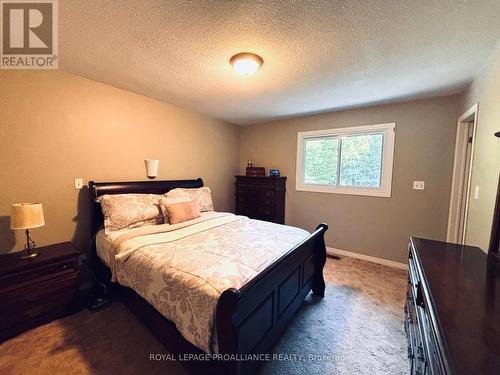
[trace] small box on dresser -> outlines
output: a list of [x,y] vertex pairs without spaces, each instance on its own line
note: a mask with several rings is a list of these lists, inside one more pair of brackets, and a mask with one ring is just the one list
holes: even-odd
[[0,255],[0,342],[13,337],[27,330],[78,311],[83,305],[78,292],[78,278],[80,270],[80,254],[69,241],[44,247],[38,248],[39,256],[28,259],[20,259],[21,253],[13,253]]
[[286,177],[280,177],[262,176],[258,177],[242,176],[235,176],[236,198],[236,214],[247,216],[251,218],[284,224],[285,214],[285,205]]

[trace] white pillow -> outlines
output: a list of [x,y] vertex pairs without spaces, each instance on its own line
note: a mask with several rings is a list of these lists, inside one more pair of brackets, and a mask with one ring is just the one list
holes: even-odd
[[133,228],[148,225],[163,224],[163,218],[159,206],[159,200],[163,196],[152,194],[118,194],[114,195],[102,195],[95,200],[100,203],[104,217],[105,230],[106,232],[118,230],[126,228]]
[[213,203],[211,195],[211,191],[209,187],[203,187],[199,188],[178,188],[171,190],[165,194],[167,198],[189,200],[194,200],[201,212],[211,211],[215,210],[214,209]]

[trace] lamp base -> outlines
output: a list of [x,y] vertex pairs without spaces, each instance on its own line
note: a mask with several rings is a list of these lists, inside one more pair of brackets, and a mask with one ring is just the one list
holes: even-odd
[[39,253],[35,251],[33,251],[29,253],[26,253],[19,258],[21,259],[28,259],[36,257],[40,254]]
[[24,255],[21,256],[20,259],[28,259],[33,258],[38,256],[39,254],[38,252],[34,250],[36,246],[35,242],[31,239],[29,233],[29,229],[25,229],[26,238],[25,251]]

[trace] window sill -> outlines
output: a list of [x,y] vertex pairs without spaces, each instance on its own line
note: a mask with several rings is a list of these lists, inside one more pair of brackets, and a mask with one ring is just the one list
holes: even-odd
[[391,191],[387,189],[380,189],[358,188],[350,188],[334,187],[322,185],[304,185],[296,184],[296,191],[312,192],[337,194],[365,196],[380,197],[391,198]]

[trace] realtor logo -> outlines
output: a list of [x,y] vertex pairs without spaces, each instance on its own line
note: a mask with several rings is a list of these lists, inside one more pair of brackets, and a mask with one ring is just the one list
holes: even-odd
[[57,0],[0,0],[0,9],[1,31],[0,68],[5,69],[58,69],[58,5]]

